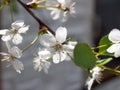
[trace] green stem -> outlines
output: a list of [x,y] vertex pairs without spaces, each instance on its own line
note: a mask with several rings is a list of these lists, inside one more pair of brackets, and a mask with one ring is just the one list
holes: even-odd
[[38,8],[53,8],[57,9],[65,11],[64,10],[64,9],[57,6],[40,6],[42,5],[38,6]]
[[10,8],[10,9],[11,21],[14,22],[14,19],[12,7],[12,1],[9,6]]
[[28,49],[33,45],[34,45],[37,40],[39,39],[40,33],[38,33],[32,42],[25,47],[22,51],[22,53]]
[[[97,49],[102,48],[107,46],[109,44],[107,44],[99,46],[90,48],[94,50],[95,49]],[[109,43],[112,44],[114,43]]]
[[119,70],[115,70],[104,66],[100,66],[101,68],[113,74],[120,76],[120,71]]

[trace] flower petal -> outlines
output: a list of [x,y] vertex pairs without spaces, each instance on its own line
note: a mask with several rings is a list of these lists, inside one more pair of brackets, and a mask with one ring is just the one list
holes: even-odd
[[4,35],[10,30],[7,29],[3,29],[5,30],[0,30],[0,35]]
[[22,43],[23,38],[22,37],[20,34],[15,34],[12,40],[14,44],[18,45],[18,44]]
[[107,52],[112,53],[113,53],[120,49],[120,44],[114,44],[110,46],[107,50]]
[[114,43],[119,43],[120,41],[120,31],[117,29],[113,29],[109,34],[108,36],[109,40],[113,42]]
[[18,47],[14,46],[10,49],[9,53],[15,57],[20,58],[22,56],[22,52]]
[[24,21],[23,20],[19,20],[12,23],[12,28],[19,28],[24,26]]
[[48,73],[48,70],[51,64],[50,62],[49,62],[45,59],[39,56],[38,56],[36,57],[35,57],[33,62],[34,64],[34,69],[40,71],[43,69],[45,73]]
[[57,41],[61,43],[65,42],[67,37],[67,29],[64,27],[59,27],[56,31],[56,32],[55,36]]
[[39,56],[45,59],[48,59],[51,55],[50,51],[49,51],[45,49],[46,50],[39,51],[38,54]]
[[18,30],[19,33],[26,33],[28,31],[29,27],[29,25],[28,25],[24,27],[23,27]]
[[92,84],[93,86],[94,79],[89,77],[86,83],[88,90],[91,90]]
[[65,60],[67,56],[66,52],[56,52],[53,56],[53,62],[56,64]]
[[54,56],[53,54],[53,63],[58,64],[60,61],[60,56],[57,52]]
[[120,46],[118,49],[114,54],[114,55],[116,58],[120,56]]
[[11,51],[11,46],[9,42],[7,40],[5,43],[9,53],[10,49]]
[[10,39],[14,36],[11,34],[9,35],[5,35],[0,38],[4,41],[7,41],[12,40]]
[[49,34],[45,34],[41,36],[40,39],[40,44],[46,47],[50,47],[55,46],[56,42],[56,40],[54,36]]
[[56,9],[53,9],[50,14],[51,14],[51,15],[54,21],[55,20],[56,20],[60,18],[61,11]]
[[35,57],[33,61],[35,71],[36,70],[41,71],[42,70],[41,61],[41,57],[37,56],[38,57]]
[[65,2],[65,0],[57,0],[59,3],[64,4]]
[[0,55],[5,56],[10,54],[4,52],[0,52]]
[[16,71],[16,72],[21,73],[21,70],[24,70],[24,67],[22,62],[16,59],[17,60],[11,60],[11,63],[13,67]]
[[68,44],[74,46],[77,44],[77,41],[69,41]]
[[50,62],[46,61],[44,65],[43,69],[45,73],[48,73],[48,69],[50,68],[51,64]]

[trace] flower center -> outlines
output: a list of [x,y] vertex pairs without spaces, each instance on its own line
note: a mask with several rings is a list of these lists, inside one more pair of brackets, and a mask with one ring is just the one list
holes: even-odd
[[56,51],[60,51],[62,49],[62,45],[58,43],[57,43],[55,47]]
[[14,35],[18,33],[18,30],[16,29],[14,29],[12,33],[14,34]]
[[64,12],[69,12],[70,10],[67,6],[64,10]]
[[10,55],[9,58],[9,60],[13,60],[17,58],[16,57],[12,55]]

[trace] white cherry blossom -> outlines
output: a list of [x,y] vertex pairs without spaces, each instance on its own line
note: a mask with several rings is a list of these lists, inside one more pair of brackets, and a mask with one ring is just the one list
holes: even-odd
[[47,50],[39,50],[38,54],[34,59],[33,61],[34,65],[34,69],[40,71],[43,69],[45,73],[48,73],[48,69],[50,68],[51,64],[49,61],[46,60],[49,59],[51,55],[51,53]]
[[66,60],[70,60],[73,59],[73,52],[75,47],[77,43],[76,41],[71,41],[67,42],[67,43],[63,45],[63,49],[67,52],[67,56]]
[[[67,20],[69,16],[69,15],[73,15],[72,16],[76,13],[74,5],[75,5],[75,1],[74,3],[73,0],[57,0],[57,4],[55,6],[59,8],[48,8],[48,10],[51,10],[51,13],[50,13],[52,17],[53,20],[55,20],[59,19],[63,21],[63,22]],[[47,2],[47,6],[48,5],[53,5],[54,1],[50,1],[48,0],[49,2],[49,4]]]
[[118,29],[114,29],[109,33],[108,38],[113,44],[107,49],[107,52],[111,53],[115,53],[114,54],[115,57],[119,57],[120,55],[120,31]]
[[22,54],[22,52],[19,48],[15,46],[11,47],[7,41],[6,44],[8,49],[8,53],[0,52],[0,53],[3,57],[2,61],[7,61],[11,64],[10,65],[14,66],[12,67],[17,71],[15,72],[21,73],[21,70],[25,70],[24,69],[23,63],[18,59],[21,58]]
[[71,54],[73,54],[73,50],[76,44],[76,42],[68,42],[66,41],[67,35],[67,29],[64,27],[60,27],[56,30],[55,35],[55,36],[50,33],[42,35],[40,38],[40,42],[42,46],[43,45],[45,48],[46,46],[46,49],[50,51],[53,56],[53,62],[56,63],[56,64],[61,62],[65,60],[69,60],[73,55]]
[[11,30],[7,29],[0,30],[0,35],[2,35],[2,38],[0,38],[4,41],[6,41],[13,40],[11,41],[15,44],[19,44],[22,43],[23,37],[21,35],[22,33],[26,33],[29,28],[29,25],[26,26],[24,23],[24,21],[20,20],[13,22],[11,26],[13,28],[9,29]]
[[88,79],[86,83],[88,90],[91,90],[92,85],[94,82],[95,79],[99,84],[102,78],[102,73],[100,73],[104,70],[99,67],[94,67],[91,71],[92,75],[92,79],[90,76]]

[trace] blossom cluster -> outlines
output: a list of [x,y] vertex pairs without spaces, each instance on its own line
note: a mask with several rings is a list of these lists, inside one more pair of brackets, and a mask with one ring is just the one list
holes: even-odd
[[75,8],[76,7],[74,7],[76,3],[74,2],[72,1],[74,0],[57,0],[56,4],[54,0],[48,0],[48,2],[46,2],[46,5],[53,5],[54,2],[55,5],[54,6],[58,7],[56,8],[49,8],[47,9],[51,11],[50,15],[51,14],[53,20],[55,20],[59,19],[63,21],[63,22],[67,20],[69,15],[73,15],[72,16],[76,13]]
[[[59,27],[56,31],[55,35],[54,36],[51,32],[47,31],[47,33],[40,36],[39,40],[42,47],[38,47],[40,48],[38,52],[37,51],[37,56],[35,57],[33,61],[34,63],[34,68],[40,72],[42,68],[47,74],[49,68],[51,64],[50,59],[52,59],[55,64],[59,63],[66,60],[71,60],[73,57],[73,52],[74,48],[77,43],[76,41],[67,41],[67,29],[64,27]],[[3,55],[3,59],[2,60],[10,62],[13,67],[17,72],[21,73],[21,70],[25,69],[21,61],[19,61],[23,53],[23,51],[18,48],[17,45],[23,42],[23,36],[22,38],[21,33],[26,33],[28,31],[29,27],[29,25],[25,25],[23,20],[19,20],[14,22],[13,22],[11,26],[12,28],[8,30],[9,29],[0,30],[0,35],[2,35],[1,39],[5,42],[8,50],[8,53],[1,52],[0,54]],[[11,46],[10,43],[11,42],[17,46]]]
[[115,58],[120,57],[120,30],[118,29],[114,29],[109,33],[108,37],[109,39],[113,44],[107,49],[107,52],[112,53],[114,53],[114,56],[117,57]]
[[[50,11],[50,14],[53,20],[58,20],[58,19],[62,21],[63,22],[67,21],[69,16],[74,16],[76,12],[75,7],[76,2],[73,1],[75,0],[38,0],[40,1],[36,0],[32,0],[34,1],[27,3],[28,6],[33,9],[44,8],[45,8]],[[45,2],[45,6],[41,5],[42,2]]]
[[[49,61],[48,60],[52,58],[53,62],[53,63],[57,64],[63,61],[67,60],[71,60],[73,57],[73,52],[74,48],[77,43],[76,41],[67,41],[67,29],[64,27],[60,27],[56,30],[55,35],[55,36],[51,33],[48,31],[47,33],[40,36],[40,44],[41,44],[43,48],[38,51],[38,56],[34,58],[35,68],[36,69],[41,70],[42,66],[43,67],[45,72],[47,72],[47,68],[51,65]],[[39,62],[39,66],[38,64]],[[41,66],[40,64],[41,62]],[[45,65],[42,65],[43,64]]]
[[[6,29],[0,30],[0,35],[2,35],[1,39],[3,40],[1,41],[4,41],[6,45],[8,52],[9,53],[0,52],[2,53],[0,53],[3,57],[2,61],[6,61],[10,62],[10,66],[11,64],[15,70],[19,73],[21,73],[21,70],[25,69],[24,68],[23,64],[19,59],[21,58],[22,54],[22,50],[19,49],[16,45],[20,44],[21,42],[22,44],[23,38],[21,35],[22,33],[26,33],[28,31],[29,27],[29,25],[25,25],[23,20],[19,20],[17,21],[12,23],[11,28],[12,29]],[[15,43],[15,46],[11,46],[10,43],[11,41],[14,45]]]

